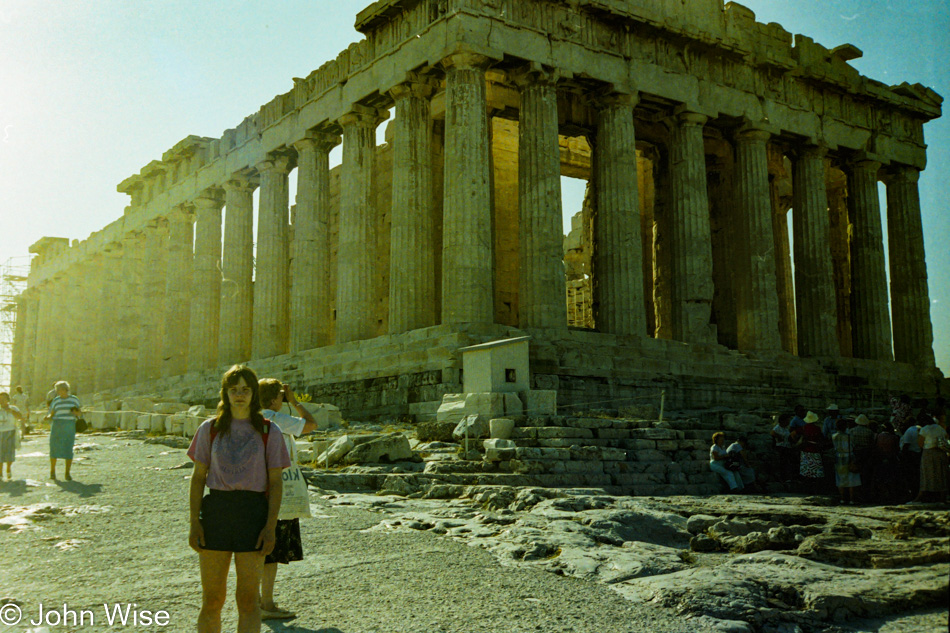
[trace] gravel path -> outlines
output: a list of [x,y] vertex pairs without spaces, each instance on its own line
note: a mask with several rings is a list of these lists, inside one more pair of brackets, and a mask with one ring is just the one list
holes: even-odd
[[[0,483],[0,518],[9,529],[0,530],[0,596],[16,599],[25,619],[9,631],[27,631],[26,619],[36,620],[40,602],[48,609],[91,610],[96,625],[88,626],[48,626],[49,630],[98,631],[110,630],[192,631],[200,604],[197,557],[187,546],[187,486],[191,470],[171,469],[188,461],[183,451],[119,436],[81,436],[71,482],[48,480],[47,437],[26,437],[14,467],[15,480]],[[278,603],[300,615],[289,623],[265,623],[263,630],[355,633],[442,632],[448,633],[565,631],[598,633],[636,631],[677,632],[698,630],[662,611],[636,607],[606,587],[545,572],[500,567],[487,551],[428,533],[363,531],[380,522],[381,515],[353,508],[332,506],[313,494],[314,519],[302,523],[306,561],[281,567],[277,587]],[[130,604],[152,612],[167,611],[169,622],[166,626],[108,626],[102,604]],[[237,614],[231,603],[225,610],[225,630],[233,630]]]
[[[0,569],[0,597],[15,603],[24,617],[18,625],[0,627],[0,631],[51,633],[58,631],[192,631],[201,602],[197,557],[187,546],[187,489],[191,472],[185,451],[120,435],[80,436],[72,482],[48,480],[48,437],[27,437],[14,465],[14,480],[0,483]],[[500,565],[488,551],[428,532],[369,529],[385,518],[376,512],[332,504],[312,493],[313,519],[301,522],[306,560],[280,568],[277,586],[277,602],[299,614],[295,621],[265,623],[262,630],[320,633],[511,633],[534,632],[617,633],[672,633],[730,631],[720,622],[689,620],[654,606],[631,603],[603,585],[535,570]],[[167,612],[167,625],[131,623],[131,612]],[[130,607],[128,625],[109,624],[103,605]],[[72,611],[90,610],[81,626],[54,621],[65,605]],[[938,613],[884,631],[916,631],[919,624],[941,622]],[[224,631],[233,631],[237,620],[232,601],[224,612]],[[37,619],[41,602],[50,619],[45,628],[25,624]],[[0,621],[15,615],[14,607],[0,606]]]

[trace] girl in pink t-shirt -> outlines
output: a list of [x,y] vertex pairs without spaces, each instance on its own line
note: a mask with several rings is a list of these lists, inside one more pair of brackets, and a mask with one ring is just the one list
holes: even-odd
[[[190,489],[190,524],[189,545],[199,553],[203,596],[197,627],[199,632],[220,630],[221,611],[226,598],[227,576],[233,553],[237,578],[235,597],[239,614],[238,633],[249,633],[260,630],[260,581],[264,557],[274,549],[276,526],[282,494],[282,470],[291,464],[279,427],[266,421],[261,414],[258,379],[250,367],[234,366],[224,374],[217,415],[201,424],[193,439],[187,455],[196,463]],[[210,494],[203,495],[206,484]]]

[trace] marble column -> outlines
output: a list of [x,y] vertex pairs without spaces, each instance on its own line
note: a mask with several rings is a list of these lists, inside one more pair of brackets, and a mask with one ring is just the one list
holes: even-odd
[[[83,374],[83,366],[95,361],[83,357],[83,352],[90,333],[87,319],[79,318],[70,320],[70,325],[62,344],[62,359],[61,368],[62,374],[70,384],[74,393],[81,395],[91,392],[92,385]],[[65,277],[66,281],[63,292],[64,304],[67,313],[71,313],[76,307],[88,305],[88,298],[85,291],[87,285],[86,276],[86,266],[82,261],[71,265]]]
[[877,174],[881,163],[869,160],[860,160],[847,165],[848,208],[851,225],[851,277],[852,283],[851,304],[853,353],[855,357],[876,360],[892,360],[891,333],[880,208],[877,184]]
[[121,242],[111,242],[104,246],[100,274],[102,278],[101,290],[98,298],[99,308],[98,330],[92,339],[100,343],[95,355],[95,392],[101,392],[114,388],[116,384],[116,363],[118,356],[115,339],[119,326],[119,312],[121,287],[123,282],[122,275],[122,266],[123,250]]
[[330,185],[329,152],[341,141],[338,135],[311,129],[305,138],[293,144],[298,154],[297,190],[291,278],[290,315],[290,352],[296,352],[329,345],[332,339],[332,321],[330,287]]
[[643,291],[638,182],[633,109],[637,102],[636,95],[611,95],[600,99],[596,136],[593,148],[593,168],[595,203],[593,222],[593,244],[592,262],[594,321],[597,330],[606,333],[642,336],[646,334]]
[[671,333],[672,339],[695,344],[716,342],[715,334],[710,324],[714,292],[712,240],[703,134],[703,127],[708,117],[698,113],[683,111],[673,117],[669,125],[671,133],[669,151],[669,188],[668,220],[671,278],[669,284],[671,299],[670,303]]
[[11,357],[10,388],[12,396],[16,386],[24,386],[23,371],[26,366],[25,351],[27,322],[29,311],[29,300],[24,292],[15,297],[16,306],[14,336]]
[[800,356],[838,356],[840,352],[836,334],[837,320],[830,238],[830,223],[825,178],[825,148],[807,146],[798,153],[793,162],[793,230],[798,352]]
[[[518,298],[520,328],[567,328],[566,285],[563,258],[563,230],[557,100],[557,74],[544,70],[530,70],[514,76],[521,93],[518,154],[519,251]],[[629,117],[629,127],[613,122],[613,114],[604,114],[602,119],[609,128],[606,133],[631,134],[620,138],[628,143],[633,141],[632,101],[622,101],[620,105],[606,105],[605,110],[617,109],[617,118]],[[631,214],[637,220],[639,204],[629,207],[629,182],[616,201],[604,199],[606,205],[617,204],[614,213]],[[629,167],[629,156],[623,148],[616,147],[624,167]],[[631,144],[631,149],[635,164],[635,149]],[[610,174],[601,171],[605,178],[610,178]],[[636,180],[632,191],[636,194]],[[637,248],[639,253],[639,230]]]
[[341,169],[339,228],[337,264],[338,268],[336,338],[337,344],[372,338],[377,335],[377,313],[375,297],[375,254],[377,239],[377,220],[372,187],[375,152],[375,129],[383,118],[378,110],[357,104],[338,121],[343,129],[343,153]]
[[254,263],[253,252],[253,192],[257,185],[255,181],[247,177],[236,176],[225,183],[225,216],[222,263],[221,312],[219,319],[219,339],[218,360],[220,364],[233,364],[245,362],[251,358],[252,325],[253,319],[253,288],[252,284]]
[[190,327],[190,308],[193,261],[193,233],[194,211],[191,205],[179,205],[168,214],[167,266],[166,272],[162,367],[162,376],[167,377],[181,375],[188,371],[188,351]]
[[99,328],[99,304],[102,295],[104,282],[103,263],[105,256],[101,251],[89,254],[81,263],[76,273],[81,279],[81,305],[96,307],[89,310],[89,318],[77,320],[75,332],[76,348],[76,357],[75,374],[71,382],[80,398],[95,391],[97,370],[98,364],[97,360],[102,337]]
[[913,167],[895,166],[888,173],[885,180],[887,191],[887,212],[890,279],[890,293],[892,305],[894,357],[897,362],[911,363],[921,367],[933,367],[935,363],[928,283],[918,185],[919,171]]
[[205,191],[194,200],[195,214],[194,260],[193,266],[188,368],[191,372],[214,368],[218,359],[219,318],[221,303],[221,295],[222,207],[224,203],[224,192],[216,187]]
[[[39,395],[38,401],[44,400],[46,394],[51,388],[51,379],[48,372],[49,364],[49,357],[50,329],[53,323],[53,311],[54,298],[52,290],[54,283],[53,279],[48,279],[36,288],[38,306],[38,313],[36,326],[35,349],[32,384],[34,395]],[[98,305],[95,311],[98,312]]]
[[259,202],[256,271],[254,283],[252,353],[252,358],[260,359],[287,353],[289,342],[289,208],[288,175],[292,166],[290,157],[286,155],[276,155],[257,165],[261,180],[261,188]]
[[64,339],[67,333],[63,318],[68,308],[68,298],[67,287],[69,282],[66,272],[59,272],[54,277],[50,288],[51,306],[51,319],[45,334],[49,339],[46,355],[47,382],[58,380],[69,380],[72,378],[64,373],[63,360],[63,349]]
[[142,278],[144,270],[144,251],[145,239],[143,231],[132,231],[123,238],[123,256],[121,266],[122,281],[117,314],[118,324],[116,344],[117,350],[116,385],[128,385],[137,382],[139,347],[141,332],[141,321],[143,314],[142,287]]
[[453,54],[442,61],[446,71],[446,102],[443,207],[442,294],[442,323],[449,324],[472,322],[490,324],[494,321],[491,205],[490,144],[486,92],[485,73],[489,60],[483,56],[462,52]]
[[770,136],[768,132],[750,126],[739,131],[735,139],[736,165],[736,203],[741,224],[742,257],[739,267],[743,274],[739,285],[738,322],[738,341],[740,350],[778,351],[782,349],[779,327],[779,314],[772,223],[773,216],[769,191],[766,143]]
[[[39,340],[38,333],[39,319],[41,304],[41,294],[37,288],[28,287],[27,293],[23,293],[28,296],[29,306],[26,323],[26,332],[24,348],[24,364],[21,370],[21,383],[25,391],[29,392],[31,405],[40,401],[50,387],[43,388],[35,381],[36,375],[36,367],[38,360],[37,349]],[[42,388],[42,394],[39,393]]]
[[432,154],[431,144],[432,130],[429,99],[433,91],[432,84],[420,78],[415,77],[389,91],[395,102],[395,117],[393,123],[393,167],[389,294],[389,331],[394,334],[437,324],[435,273],[435,231],[433,211]]
[[164,218],[158,218],[148,223],[143,232],[144,237],[143,258],[145,264],[143,268],[141,294],[143,307],[140,319],[138,353],[136,365],[136,382],[142,383],[160,378],[162,374],[162,362],[164,331],[164,316],[166,307],[167,259],[168,254],[167,245],[168,221]]

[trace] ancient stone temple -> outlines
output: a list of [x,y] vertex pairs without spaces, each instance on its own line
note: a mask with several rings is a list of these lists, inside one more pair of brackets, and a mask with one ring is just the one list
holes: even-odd
[[[432,414],[444,394],[461,391],[459,348],[499,339],[530,335],[530,387],[556,391],[559,406],[622,401],[665,390],[668,403],[683,407],[788,403],[789,399],[858,401],[899,391],[934,394],[942,377],[935,367],[917,179],[927,163],[923,125],[941,114],[942,97],[917,83],[888,86],[860,75],[847,63],[863,54],[849,43],[830,49],[778,25],[758,23],[749,8],[715,0],[379,0],[357,15],[355,27],[366,36],[217,138],[188,137],[117,186],[132,199],[122,216],[81,242],[46,237],[35,244],[28,290],[20,296],[13,382],[39,396],[55,379],[68,378],[80,394],[162,393],[195,400],[214,399],[222,368],[246,361],[262,375],[275,375],[354,415]],[[586,179],[588,193],[567,237],[562,232],[561,176]],[[884,182],[890,259],[887,285],[878,183]],[[58,314],[82,304],[83,315],[64,328]],[[328,152],[341,142],[342,164],[330,170]],[[377,146],[375,130],[387,120],[386,143]],[[291,193],[287,175],[296,168],[297,189]]]

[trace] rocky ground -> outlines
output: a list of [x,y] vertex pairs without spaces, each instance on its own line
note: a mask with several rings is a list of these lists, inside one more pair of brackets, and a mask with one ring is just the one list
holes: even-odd
[[[294,621],[265,623],[263,630],[333,633],[615,632],[906,632],[946,630],[950,525],[946,507],[836,507],[817,497],[614,497],[592,490],[552,490],[510,487],[434,485],[409,497],[311,488],[313,519],[302,522],[306,561],[280,568],[277,601],[300,614]],[[48,480],[47,437],[27,437],[14,465],[14,481],[0,482],[0,598],[0,621],[22,612],[23,620],[0,631],[192,631],[200,602],[197,556],[187,547],[188,460],[178,443],[145,443],[142,432],[80,435],[72,482]],[[26,622],[37,619],[41,602],[45,610],[91,610],[83,625]],[[108,624],[102,604],[131,606],[128,625]],[[168,613],[167,625],[130,623],[133,610]],[[229,604],[223,630],[234,630],[236,614]]]

